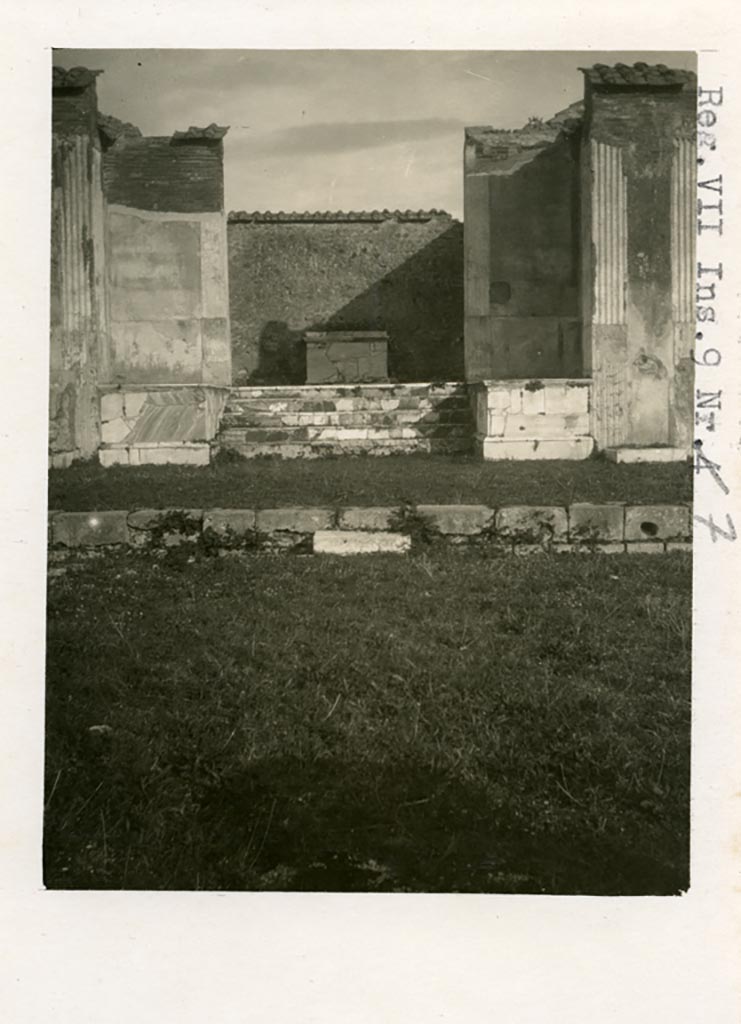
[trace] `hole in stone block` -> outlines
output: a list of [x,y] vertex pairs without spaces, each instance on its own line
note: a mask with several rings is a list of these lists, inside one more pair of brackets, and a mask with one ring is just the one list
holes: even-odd
[[640,524],[641,531],[647,536],[652,537],[658,536],[659,528],[656,523],[649,521],[645,521]]

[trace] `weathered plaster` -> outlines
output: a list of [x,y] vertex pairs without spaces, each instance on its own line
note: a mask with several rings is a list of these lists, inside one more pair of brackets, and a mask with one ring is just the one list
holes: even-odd
[[231,382],[231,359],[228,315],[226,226],[222,212],[163,213],[110,205],[108,219],[111,338],[113,353],[112,380],[123,383],[162,384],[206,383],[225,386]]
[[465,379],[577,375],[582,372],[580,313],[578,299],[578,139],[580,110],[576,106],[544,124],[534,124],[518,131],[500,131],[490,128],[467,128],[464,161],[465,343]]

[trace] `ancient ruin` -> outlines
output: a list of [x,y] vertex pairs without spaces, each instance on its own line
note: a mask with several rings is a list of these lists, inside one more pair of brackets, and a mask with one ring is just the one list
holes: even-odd
[[312,456],[342,452],[478,451],[488,459],[586,458],[595,448],[618,458],[681,460],[690,452],[693,385],[696,77],[658,64],[584,68],[585,98],[546,122],[533,119],[519,131],[469,127],[464,136],[464,225],[440,211],[248,214],[224,212],[223,147],[227,129],[214,124],[154,138],[97,110],[96,70],[54,68],[50,416],[50,465],[57,467],[96,456],[102,464],[207,463],[219,448],[251,455]]

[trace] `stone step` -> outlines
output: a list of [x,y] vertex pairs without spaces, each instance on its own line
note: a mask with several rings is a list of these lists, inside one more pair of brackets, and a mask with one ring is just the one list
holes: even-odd
[[472,419],[464,410],[435,410],[427,412],[402,410],[397,413],[365,410],[352,413],[308,413],[304,412],[272,414],[244,410],[239,413],[226,411],[221,420],[221,429],[242,428],[267,428],[278,429],[314,426],[357,428],[378,428],[438,424],[444,424],[472,429]]
[[384,440],[371,440],[367,439],[315,442],[303,441],[249,442],[220,438],[218,448],[234,452],[246,458],[273,457],[288,459],[334,457],[340,455],[354,455],[381,456],[421,453],[428,454],[445,454],[468,453],[472,450],[469,438],[416,438],[406,439],[388,438]]
[[437,385],[424,383],[414,384],[330,385],[257,386],[235,386],[230,389],[230,397],[241,400],[264,398],[270,400],[292,398],[313,398],[317,400],[345,397],[381,397],[410,396],[417,397],[431,395],[438,397],[446,394],[468,396],[467,385],[461,382],[454,382]]
[[432,401],[427,398],[403,396],[387,398],[371,398],[364,396],[320,400],[303,398],[266,399],[262,398],[246,399],[229,398],[224,409],[227,413],[260,412],[268,414],[276,414],[292,412],[345,412],[380,411],[385,412],[422,410],[427,409],[441,409],[453,412],[469,413],[470,405],[467,400],[458,396]]
[[413,424],[382,427],[360,427],[309,425],[293,427],[258,427],[226,426],[219,432],[218,439],[220,444],[316,442],[366,441],[380,443],[386,440],[410,440],[422,438],[449,438],[472,439],[472,434],[466,425],[450,424]]

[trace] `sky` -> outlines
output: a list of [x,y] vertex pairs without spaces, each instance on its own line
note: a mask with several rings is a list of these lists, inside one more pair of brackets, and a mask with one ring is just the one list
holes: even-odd
[[67,68],[80,65],[105,71],[98,79],[99,109],[138,126],[145,135],[168,135],[193,125],[204,126],[214,122],[231,127],[225,139],[225,204],[227,210],[286,211],[401,209],[442,209],[462,218],[462,159],[464,126],[490,124],[502,128],[519,128],[530,116],[548,118],[583,96],[581,65],[642,61],[694,69],[694,53],[620,52],[284,50],[55,50],[54,63]]

